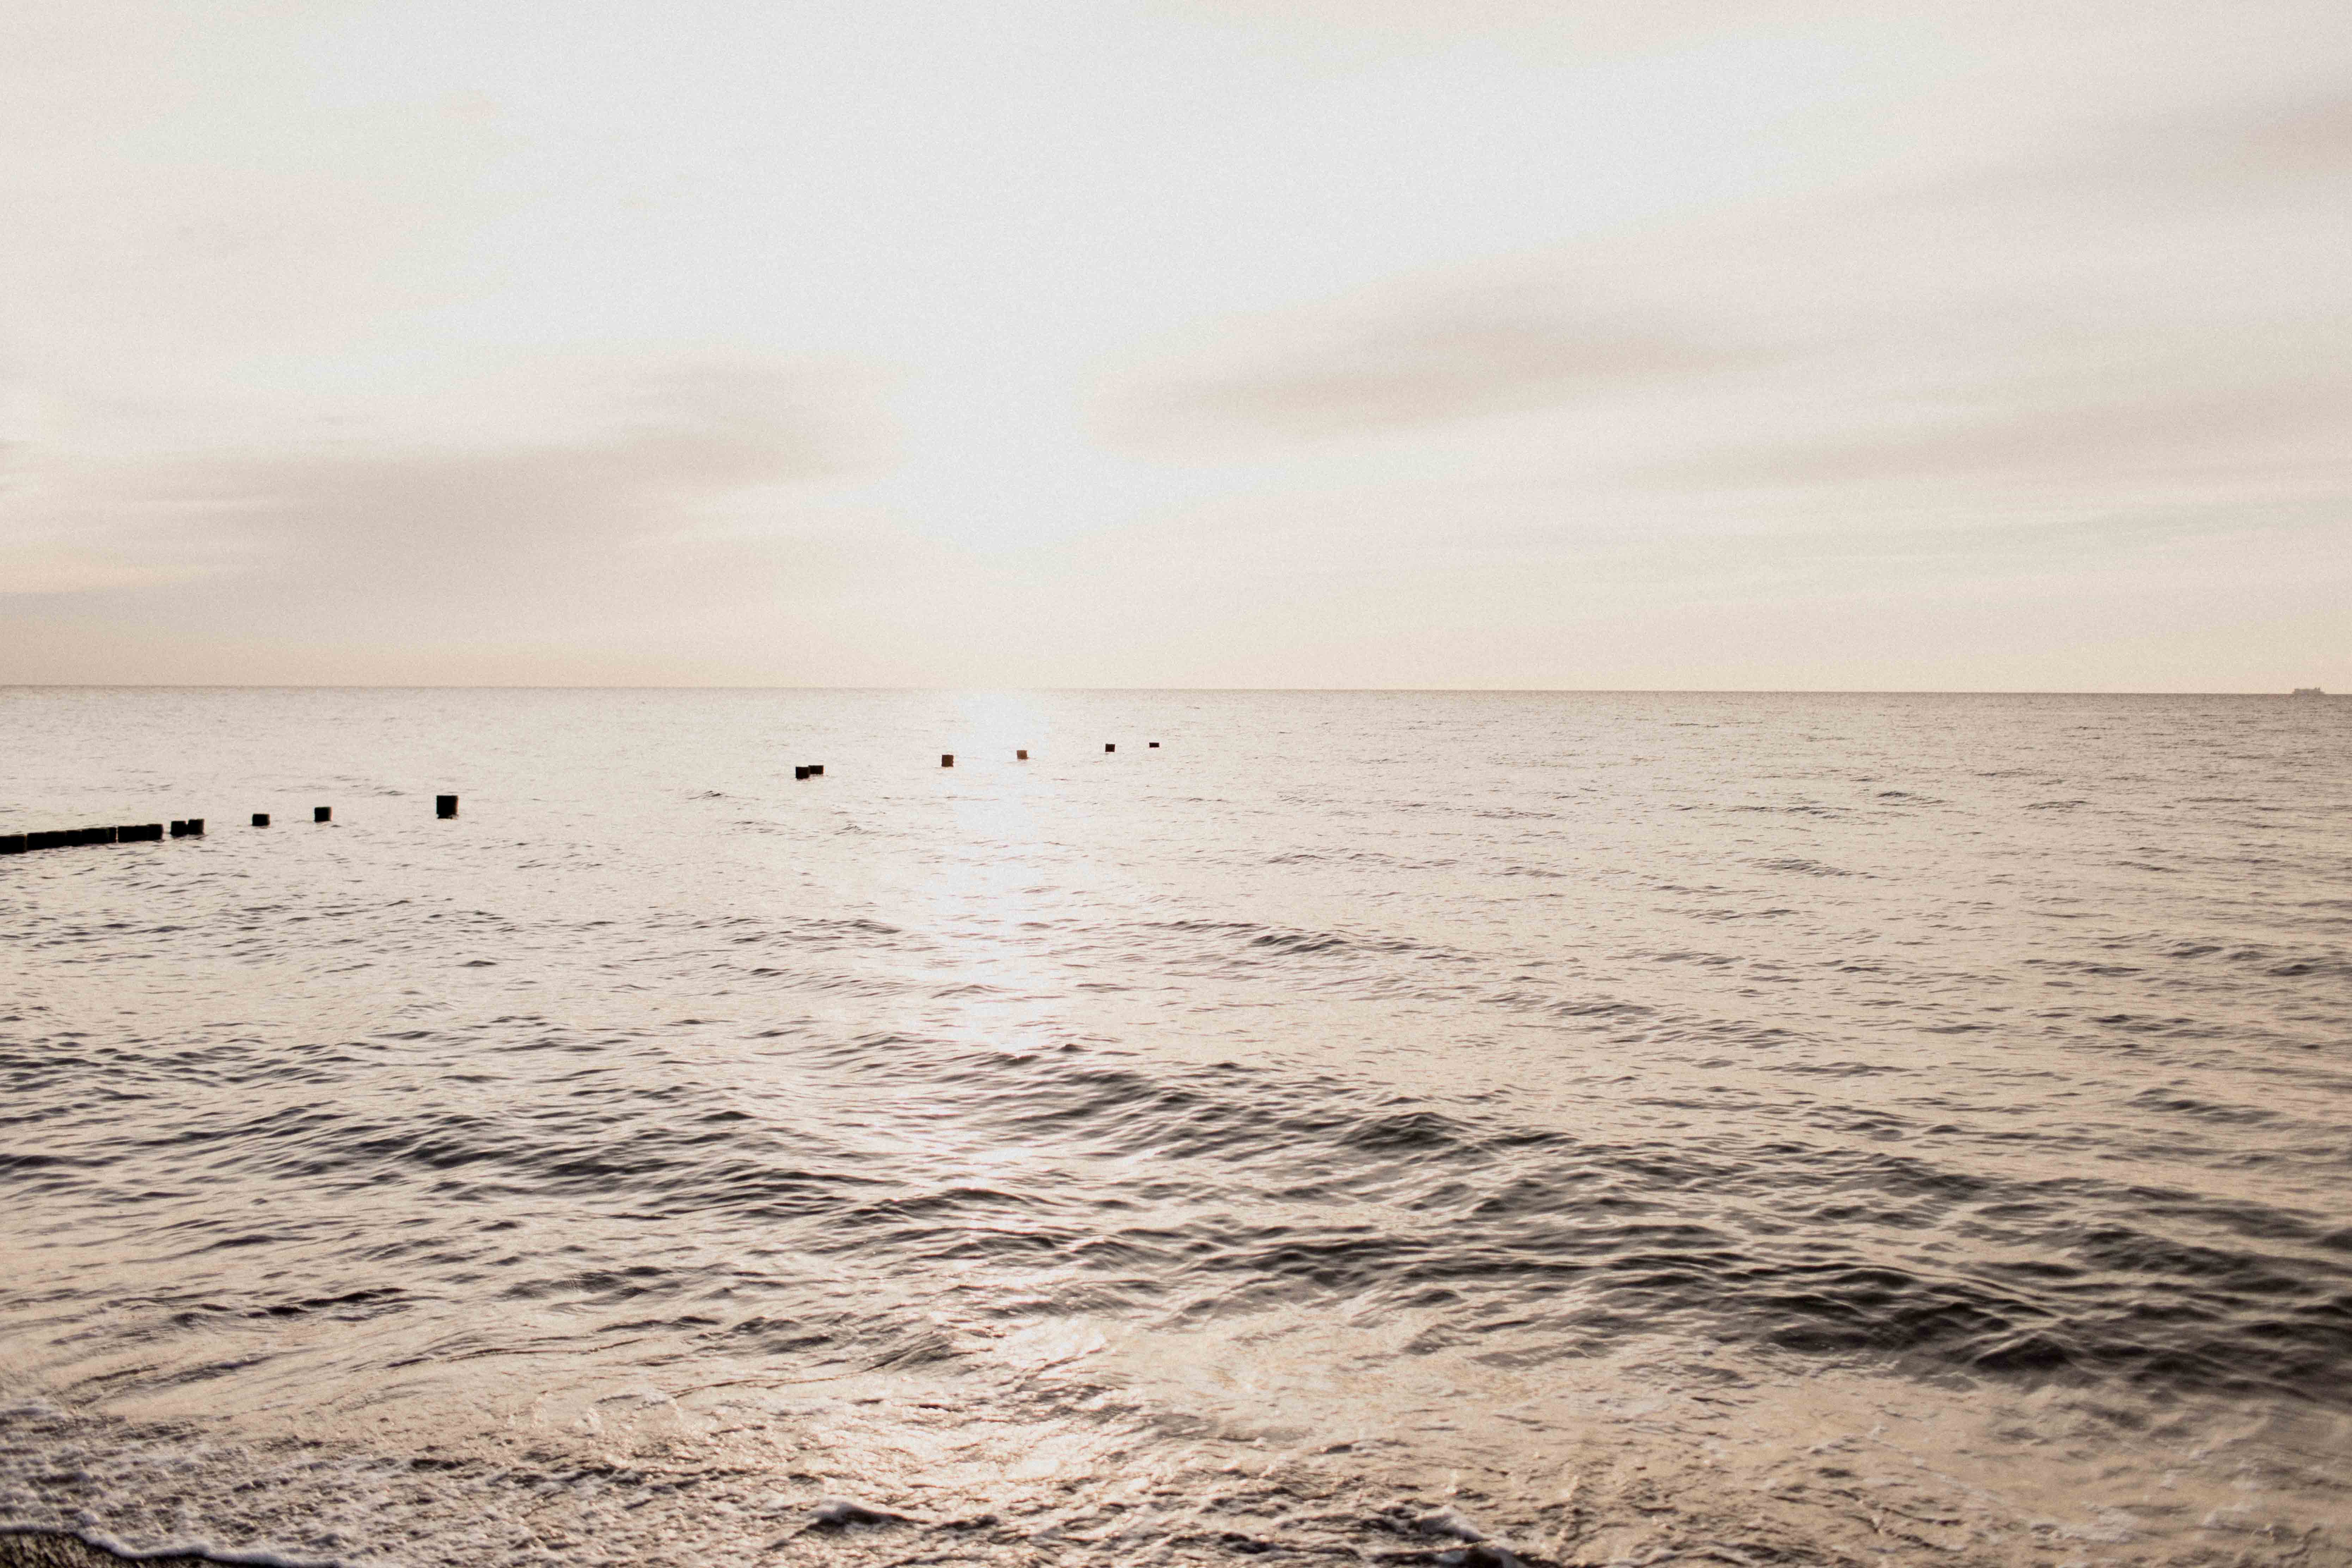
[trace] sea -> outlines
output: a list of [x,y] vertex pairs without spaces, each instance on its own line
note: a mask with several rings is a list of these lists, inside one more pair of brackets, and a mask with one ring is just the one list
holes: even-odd
[[366,1566],[1097,1563],[2321,1564],[2352,1563],[2352,701],[2247,696],[28,689],[0,689],[0,833],[202,817],[203,835],[0,858],[0,1526],[247,1562]]

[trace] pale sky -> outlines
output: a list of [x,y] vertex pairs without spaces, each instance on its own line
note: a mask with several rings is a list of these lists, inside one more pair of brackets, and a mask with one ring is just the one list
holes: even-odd
[[2352,683],[2352,8],[2345,0],[1067,0],[620,3],[15,0],[0,40],[0,682],[924,685],[2269,690]]

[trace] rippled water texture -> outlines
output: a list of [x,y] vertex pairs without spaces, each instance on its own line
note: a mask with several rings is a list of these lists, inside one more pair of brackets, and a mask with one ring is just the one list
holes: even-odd
[[0,692],[0,822],[16,830],[204,816],[206,837],[0,859],[0,1519],[139,1548],[207,1546],[356,1563],[1188,1561],[1276,1552],[1453,1561],[1485,1533],[1524,1559],[1644,1563],[2340,1563],[2352,1559],[2352,703],[2275,699],[1534,695],[166,691]]

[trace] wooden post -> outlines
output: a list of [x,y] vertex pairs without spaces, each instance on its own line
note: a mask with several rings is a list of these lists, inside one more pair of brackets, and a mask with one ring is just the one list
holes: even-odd
[[323,824],[331,822],[331,806],[314,806],[313,823]]
[[436,817],[440,819],[455,818],[458,814],[458,797],[455,795],[437,795],[436,798]]
[[955,764],[955,759],[953,753],[942,753],[940,765],[943,768],[952,768]]
[[1016,751],[1016,760],[1023,761],[1030,760],[1027,749],[1021,749]]

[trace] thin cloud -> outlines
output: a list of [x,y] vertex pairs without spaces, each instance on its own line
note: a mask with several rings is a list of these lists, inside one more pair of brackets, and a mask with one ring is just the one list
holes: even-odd
[[2263,167],[2283,172],[2321,171],[2340,173],[2352,169],[2352,94],[2326,100],[2301,102],[2251,128],[2244,143]]
[[[690,363],[643,370],[610,391],[603,430],[567,440],[488,447],[356,443],[257,453],[63,465],[45,475],[41,494],[10,519],[20,574],[0,554],[0,593],[105,592],[202,576],[209,596],[245,601],[263,618],[333,602],[430,607],[436,620],[479,621],[569,603],[643,600],[668,555],[709,555],[714,511],[770,490],[782,498],[873,465],[883,446],[877,419],[856,412],[862,390],[837,374],[771,366]],[[60,554],[43,536],[103,541],[105,553]]]
[[1841,190],[1593,241],[1559,253],[1398,281],[1370,299],[1224,324],[1212,347],[1136,372],[1110,401],[1112,438],[1161,453],[1307,442],[1345,436],[1415,437],[1423,427],[1499,412],[1557,409],[1556,430],[1675,431],[1684,455],[1639,466],[1639,484],[1825,484],[1978,475],[2032,479],[2211,471],[2284,457],[2294,474],[2325,467],[2347,411],[2346,384],[2327,368],[2343,331],[2340,311],[2294,258],[2307,252],[2307,214],[2290,218],[2278,256],[2251,247],[2226,214],[2233,200],[2267,215],[2309,202],[2352,168],[2352,96],[2252,99],[2088,132],[2028,159]]
[[1111,423],[1116,436],[1143,446],[1259,439],[1301,440],[1360,431],[1391,430],[1558,403],[1662,378],[1698,376],[1768,363],[1770,351],[1595,313],[1584,319],[1524,296],[1465,292],[1304,330],[1276,324],[1267,335],[1303,341],[1291,347],[1253,354],[1231,368],[1179,373],[1121,398]]
[[1643,471],[1640,479],[1669,487],[1848,486],[1916,481],[2116,487],[2158,482],[2192,486],[2200,480],[2329,487],[2352,491],[2352,464],[2340,434],[2352,421],[2352,381],[2263,385],[2233,394],[2157,396],[2140,400],[2007,409],[1988,415],[1884,429],[1844,439],[1727,449]]
[[1942,210],[1977,215],[2005,212],[2025,221],[2083,220],[2117,206],[2155,218],[2171,215],[2179,202],[2262,201],[2295,194],[2301,184],[2352,175],[2352,95],[2332,93],[2242,99],[2086,131],[2070,141],[1937,178],[1906,181],[1850,202],[1850,220],[1870,221],[1906,211]]

